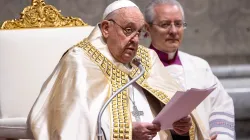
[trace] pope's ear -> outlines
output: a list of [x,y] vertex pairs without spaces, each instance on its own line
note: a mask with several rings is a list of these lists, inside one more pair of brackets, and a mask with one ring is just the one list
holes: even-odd
[[101,31],[104,38],[107,38],[109,35],[109,31],[110,25],[109,21],[105,20],[101,22]]

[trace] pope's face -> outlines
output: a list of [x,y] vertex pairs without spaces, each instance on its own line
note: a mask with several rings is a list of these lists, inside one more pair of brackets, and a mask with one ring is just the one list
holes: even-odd
[[134,7],[131,7],[127,8],[123,8],[119,9],[112,19],[109,19],[108,22],[109,25],[108,34],[106,37],[106,42],[110,52],[113,57],[118,61],[125,64],[125,63],[129,63],[135,56],[138,48],[139,36],[140,33],[145,23],[144,18],[140,10]]
[[157,48],[159,50],[167,53],[174,52],[178,49],[182,41],[183,37],[184,29],[183,25],[184,21],[183,20],[183,16],[179,7],[175,5],[161,4],[163,5],[156,5],[154,8],[155,13],[154,17],[153,22],[152,24],[147,26],[149,28],[147,28],[151,37],[153,46]]

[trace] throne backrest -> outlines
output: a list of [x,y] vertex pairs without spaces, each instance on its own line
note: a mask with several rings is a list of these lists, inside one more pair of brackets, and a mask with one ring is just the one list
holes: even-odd
[[80,41],[88,35],[94,27],[88,25],[78,18],[68,17],[63,17],[57,9],[50,5],[46,5],[43,0],[33,0],[32,5],[25,8],[21,14],[21,18],[4,22],[0,31],[0,118],[28,117],[27,116],[35,100],[39,94],[42,85],[52,72],[61,58],[65,51]]

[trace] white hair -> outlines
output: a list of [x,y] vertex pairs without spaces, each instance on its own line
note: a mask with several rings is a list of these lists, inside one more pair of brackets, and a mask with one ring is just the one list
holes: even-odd
[[180,8],[182,14],[182,18],[184,18],[181,20],[185,21],[184,11],[183,8],[180,3],[176,0],[153,0],[146,6],[144,14],[146,22],[149,24],[152,24],[154,19],[155,13],[154,7],[157,5],[162,4],[176,5],[177,6]]

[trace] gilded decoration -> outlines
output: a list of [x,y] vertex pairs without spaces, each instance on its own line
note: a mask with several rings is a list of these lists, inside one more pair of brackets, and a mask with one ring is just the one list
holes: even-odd
[[28,6],[22,11],[20,19],[9,20],[4,22],[1,27],[1,29],[11,29],[30,28],[35,28],[54,27],[63,27],[82,26],[86,26],[87,24],[83,22],[80,18],[68,17],[64,17],[54,6],[45,4],[44,0],[33,0],[31,6]]
[[[132,129],[130,112],[129,105],[128,92],[128,88],[117,95],[112,101],[111,105],[109,106],[111,114],[111,126],[112,131],[110,133],[111,139],[117,140],[121,139],[126,140],[131,140],[132,138]],[[93,61],[97,64],[104,73],[109,80],[111,85],[111,92],[109,96],[117,90],[127,83],[128,75],[115,67],[117,66],[114,65],[103,55],[85,39],[76,45],[77,46],[83,49],[84,51],[91,59]]]
[[[110,82],[112,89],[111,88],[112,93],[109,93],[109,96],[120,88],[127,83],[128,77],[134,77],[139,73],[139,69],[134,67],[130,75],[128,75],[120,70],[114,65],[102,54],[86,39],[82,40],[84,41],[79,42],[76,46],[82,48],[84,52],[88,55],[90,59],[98,65]],[[121,139],[130,140],[132,139],[132,125],[130,113],[128,93],[128,88],[119,94],[112,100],[112,104],[110,105],[111,115],[111,124],[112,128],[111,135],[115,140]],[[138,84],[148,91],[163,103],[166,104],[170,101],[169,97],[163,92],[155,89],[151,87],[147,84],[146,80],[149,74],[149,72],[152,66],[151,60],[148,49],[144,48],[143,46],[139,46],[137,56],[141,59],[141,63],[145,69],[145,72],[143,76],[137,80]],[[190,140],[195,140],[195,125],[192,120],[192,126],[189,133],[190,137]]]

